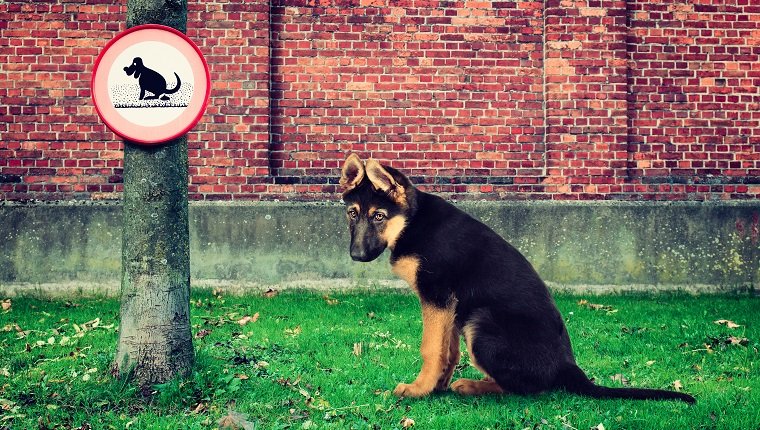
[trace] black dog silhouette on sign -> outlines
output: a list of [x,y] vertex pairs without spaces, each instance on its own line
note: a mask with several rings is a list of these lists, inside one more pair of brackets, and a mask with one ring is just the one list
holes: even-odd
[[[152,100],[157,99],[163,95],[160,100],[169,100],[168,94],[172,94],[176,92],[180,89],[181,83],[179,76],[174,72],[177,82],[176,86],[172,89],[168,89],[166,80],[161,74],[145,66],[140,57],[135,57],[131,65],[123,68],[128,77],[134,75],[134,78],[137,79],[140,87],[140,100]],[[150,92],[154,96],[145,96],[146,92]]]

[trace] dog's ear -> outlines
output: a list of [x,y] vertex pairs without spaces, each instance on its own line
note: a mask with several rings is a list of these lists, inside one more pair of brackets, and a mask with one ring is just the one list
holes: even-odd
[[406,206],[406,194],[405,187],[396,180],[393,175],[389,172],[374,159],[369,159],[366,164],[366,174],[373,186],[377,189],[386,193],[397,203],[403,206]]
[[363,180],[365,173],[365,168],[361,160],[357,155],[352,153],[347,158],[342,169],[342,175],[339,182],[340,186],[344,188],[344,192],[348,192],[357,186]]

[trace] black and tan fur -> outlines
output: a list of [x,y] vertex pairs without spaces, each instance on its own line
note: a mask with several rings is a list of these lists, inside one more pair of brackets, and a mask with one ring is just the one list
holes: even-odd
[[447,390],[460,356],[460,336],[464,336],[471,364],[484,374],[483,380],[458,379],[449,387],[460,394],[473,395],[500,393],[532,394],[557,389],[598,398],[677,399],[692,403],[695,399],[687,394],[663,390],[603,387],[594,384],[576,364],[564,322],[546,286],[523,255],[488,227],[437,196],[419,191],[398,171],[369,159],[365,164],[353,153],[343,165],[341,181],[351,235],[350,255],[356,261],[372,261],[387,248],[391,251],[390,262],[394,273],[409,284],[419,297],[422,310],[423,329],[421,347],[422,367],[414,382],[398,384],[393,393],[404,397],[423,397],[435,390]]

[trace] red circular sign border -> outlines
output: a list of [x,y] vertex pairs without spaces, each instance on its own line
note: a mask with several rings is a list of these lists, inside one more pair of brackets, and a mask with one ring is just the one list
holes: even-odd
[[[95,62],[90,84],[91,97],[96,110],[97,114],[110,130],[123,139],[134,142],[146,145],[160,145],[177,138],[185,134],[197,124],[205,113],[209,100],[211,85],[209,68],[205,58],[196,44],[183,33],[171,27],[158,24],[143,24],[128,29],[120,33],[106,44],[98,56]],[[96,73],[99,65],[103,57],[110,47],[122,38],[134,32],[145,29],[156,29],[170,32],[185,40],[197,53],[203,65],[207,84],[203,104],[198,114],[184,129],[164,140],[158,141],[148,140],[126,136],[114,129],[109,122],[103,115],[95,100],[95,89],[94,89]]]

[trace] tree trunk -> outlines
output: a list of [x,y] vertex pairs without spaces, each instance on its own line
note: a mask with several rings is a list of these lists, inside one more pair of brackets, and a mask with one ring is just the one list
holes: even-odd
[[[144,389],[154,384],[165,382],[178,375],[185,375],[191,370],[194,360],[189,309],[190,274],[187,182],[188,174],[187,137],[183,137],[155,146],[142,146],[126,141],[124,153],[123,240],[122,256],[121,317],[118,348],[114,364],[114,372],[123,377],[130,376]],[[127,27],[149,23],[163,24],[186,32],[187,5],[186,0],[128,0]]]

